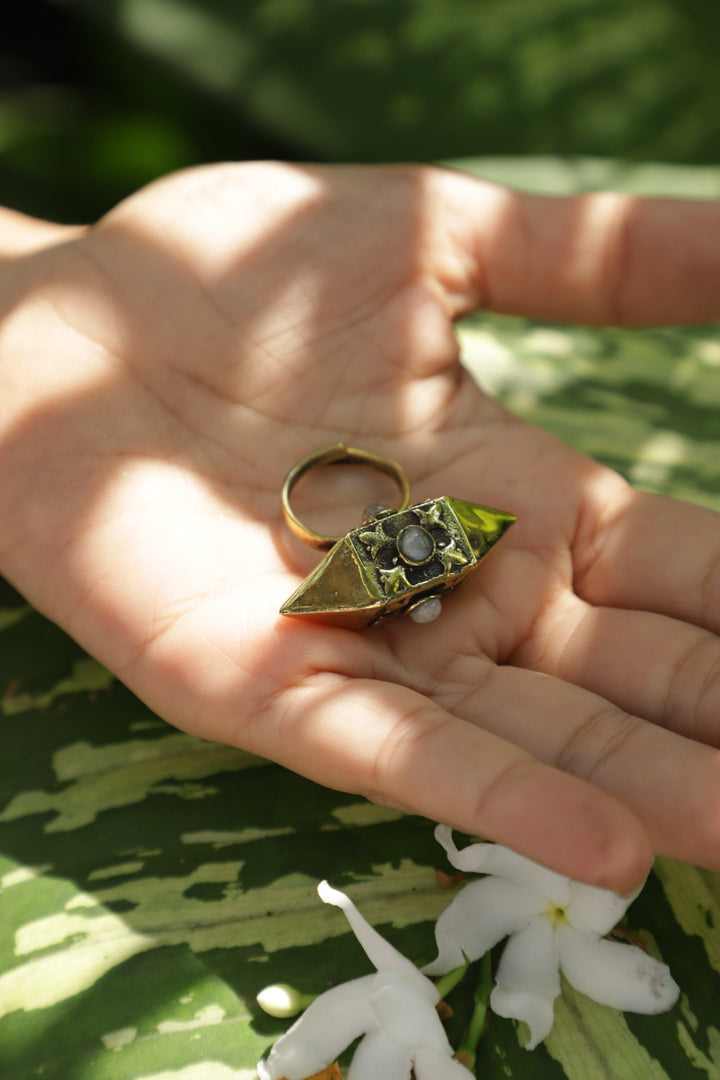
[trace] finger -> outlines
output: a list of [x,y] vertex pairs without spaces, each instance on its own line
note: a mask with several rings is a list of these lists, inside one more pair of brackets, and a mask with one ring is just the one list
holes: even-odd
[[250,720],[241,737],[244,745],[250,738],[253,750],[330,787],[358,792],[375,801],[396,806],[473,834],[492,838],[560,872],[593,884],[627,891],[645,877],[652,856],[646,834],[631,812],[610,796],[573,777],[536,760],[524,750],[459,719],[412,690],[397,685],[324,673],[287,692],[269,709]]
[[435,171],[430,178],[431,193],[440,198],[439,219],[448,244],[437,244],[440,273],[459,315],[479,307],[546,319],[594,324],[684,323],[710,320],[720,316],[720,203],[667,199],[644,199],[629,195],[605,193],[583,194],[571,198],[528,195],[455,173]]
[[2,260],[28,255],[47,247],[74,239],[82,235],[84,231],[84,227],[59,225],[28,216],[20,212],[0,206],[0,256]]
[[588,528],[577,536],[573,557],[576,568],[575,589],[580,596],[594,604],[656,611],[686,620],[720,633],[720,515],[710,510],[657,495],[629,490],[622,500],[603,505],[602,490],[588,493],[585,520],[589,522]]
[[457,714],[518,745],[545,762],[592,783],[623,802],[646,827],[656,853],[715,869],[720,869],[720,752],[625,712],[591,692],[543,673],[509,667],[489,667],[482,683],[453,709]]
[[615,703],[619,708],[666,727],[689,738],[720,748],[720,639],[715,634],[669,617],[645,612],[593,607],[575,599],[537,628],[533,639],[526,642],[515,657],[519,663],[588,689]]

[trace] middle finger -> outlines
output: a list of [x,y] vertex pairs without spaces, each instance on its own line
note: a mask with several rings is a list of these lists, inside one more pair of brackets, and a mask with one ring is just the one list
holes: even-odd
[[436,700],[462,718],[525,749],[542,761],[595,784],[627,805],[647,827],[656,853],[720,870],[720,752],[627,712],[597,694],[547,674],[509,666],[496,666],[487,660],[475,687],[461,695],[456,691],[436,696]]
[[621,708],[692,739],[720,747],[720,639],[714,633],[670,617],[653,613],[592,606],[571,595],[548,612],[512,659],[522,666],[542,671],[600,694]]

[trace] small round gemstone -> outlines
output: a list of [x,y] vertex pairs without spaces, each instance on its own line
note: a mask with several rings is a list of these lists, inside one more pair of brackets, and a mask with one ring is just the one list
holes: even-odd
[[383,502],[378,501],[368,504],[363,511],[362,516],[362,524],[365,525],[369,523],[382,514],[387,512],[392,509]]
[[400,556],[408,564],[418,566],[424,564],[433,556],[435,549],[435,542],[432,536],[426,529],[416,525],[411,525],[402,530],[397,539],[397,545]]
[[436,596],[430,596],[420,601],[408,610],[408,614],[411,619],[418,623],[428,623],[434,621],[441,614],[442,606],[440,598]]

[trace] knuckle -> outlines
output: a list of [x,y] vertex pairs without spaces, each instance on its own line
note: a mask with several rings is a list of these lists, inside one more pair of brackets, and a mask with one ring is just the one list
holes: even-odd
[[714,736],[718,742],[717,717],[720,706],[720,652],[716,638],[704,633],[678,659],[669,673],[666,690],[662,704],[664,718],[674,729],[682,734],[703,739]]
[[588,781],[601,773],[620,756],[627,753],[643,722],[609,704],[603,704],[589,712],[578,722],[573,732],[560,748],[555,761],[556,767]]
[[594,197],[605,204],[604,209],[608,226],[604,278],[610,283],[606,295],[606,311],[603,319],[613,325],[622,325],[627,322],[624,299],[628,291],[628,283],[632,269],[631,254],[633,250],[633,235],[636,218],[637,203],[635,199],[619,193],[600,193]]
[[706,625],[717,634],[720,634],[720,549],[711,559],[701,579],[700,590]]
[[520,754],[496,772],[494,776],[481,789],[473,792],[472,802],[468,809],[468,820],[478,822],[481,831],[484,822],[494,822],[503,818],[503,806],[510,801],[517,802],[518,792],[532,789],[537,776],[546,767],[530,755]]
[[419,777],[426,771],[425,763],[434,761],[433,744],[446,726],[446,718],[440,709],[428,702],[422,702],[406,710],[393,722],[385,736],[378,744],[374,752],[368,773],[368,788],[365,795],[375,801],[386,798],[394,792],[407,786],[405,781],[410,774]]

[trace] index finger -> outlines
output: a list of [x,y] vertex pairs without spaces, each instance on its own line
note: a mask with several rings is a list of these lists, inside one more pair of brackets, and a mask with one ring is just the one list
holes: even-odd
[[536,757],[525,749],[456,716],[414,690],[400,685],[321,671],[291,687],[236,729],[235,741],[326,786],[361,793],[368,798],[502,843],[559,872],[594,885],[629,891],[645,879],[653,858],[648,832],[632,809],[613,795]]
[[589,193],[566,197],[526,194],[446,169],[429,172],[429,203],[437,218],[434,246],[437,252],[437,271],[457,317],[479,308],[550,320],[599,325],[682,324],[709,321],[720,317],[720,202],[642,197],[616,193]]

